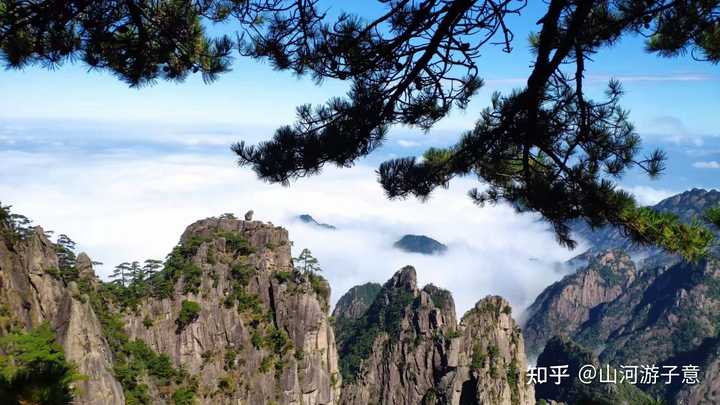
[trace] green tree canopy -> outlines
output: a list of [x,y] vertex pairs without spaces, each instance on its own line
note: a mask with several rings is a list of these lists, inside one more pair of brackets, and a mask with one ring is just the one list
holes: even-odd
[[[344,13],[331,20],[315,0],[177,0],[110,2],[74,1],[0,1],[0,56],[8,66],[20,68],[29,64],[52,66],[76,58],[93,68],[109,70],[134,87],[160,79],[181,80],[193,72],[199,72],[207,82],[229,69],[233,47],[243,56],[268,60],[277,69],[310,76],[318,82],[327,79],[347,80],[352,84],[347,96],[330,99],[325,106],[298,106],[296,123],[278,128],[272,139],[253,146],[240,141],[232,147],[242,165],[251,166],[261,179],[286,184],[298,178],[319,173],[326,164],[348,167],[383,144],[390,127],[401,124],[427,131],[454,109],[464,109],[483,84],[479,63],[482,48],[499,44],[508,53],[516,43],[508,16],[521,14],[528,1],[496,0],[380,0],[384,11],[376,19]],[[604,99],[590,99],[583,88],[586,64],[600,49],[612,46],[623,36],[637,33],[647,36],[646,50],[668,58],[689,52],[696,60],[720,62],[720,0],[548,0],[531,41],[534,61],[525,85],[510,94],[495,95],[490,106],[481,112],[476,126],[459,135],[459,141],[452,147],[428,150],[421,158],[407,157],[384,162],[376,173],[389,198],[428,197],[437,187],[445,187],[457,176],[477,176],[481,186],[469,192],[477,204],[508,202],[519,210],[537,212],[552,225],[560,244],[576,246],[569,229],[573,220],[586,220],[591,226],[615,225],[638,243],[654,243],[693,259],[707,252],[713,234],[703,227],[680,224],[677,218],[638,208],[633,197],[617,188],[617,181],[633,167],[655,177],[663,171],[665,155],[659,150],[640,157],[641,141],[620,102],[623,91],[620,83],[611,80]],[[238,34],[236,38],[207,36],[205,28],[210,23],[232,23]]]
[[319,265],[318,260],[314,257],[309,249],[305,248],[301,251],[299,256],[292,259],[295,266],[298,270],[306,274],[314,274],[322,271]]
[[81,375],[77,373],[75,366],[67,361],[61,348],[56,342],[52,331],[46,323],[30,331],[13,332],[0,338],[0,402],[7,404],[25,403],[55,405],[68,404],[72,403],[73,395],[72,383],[81,379]]

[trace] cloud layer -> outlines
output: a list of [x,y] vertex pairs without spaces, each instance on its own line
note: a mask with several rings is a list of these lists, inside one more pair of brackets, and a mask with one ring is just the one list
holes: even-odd
[[[0,171],[4,174],[0,192],[3,204],[13,204],[16,212],[25,214],[47,229],[68,234],[94,259],[106,263],[98,272],[105,277],[114,265],[123,261],[163,258],[177,241],[184,228],[195,220],[228,212],[240,215],[252,208],[257,219],[288,227],[296,253],[305,246],[314,252],[333,288],[333,301],[353,285],[370,281],[384,282],[399,268],[408,264],[416,267],[420,284],[433,283],[453,292],[460,315],[486,294],[499,294],[509,299],[518,312],[551,282],[561,277],[556,263],[576,254],[559,247],[545,225],[532,215],[518,215],[507,206],[477,208],[465,194],[472,182],[466,179],[454,182],[448,190],[440,190],[427,204],[416,201],[387,201],[375,179],[374,167],[361,165],[351,169],[328,169],[321,176],[305,179],[287,188],[259,182],[251,171],[236,167],[229,153],[212,155],[192,153],[155,154],[126,150],[99,153],[0,151]],[[442,256],[427,256],[405,253],[392,248],[392,243],[405,233],[426,234],[448,245],[449,252]],[[338,226],[338,231],[324,231],[294,220],[300,213],[311,213],[317,220]]]

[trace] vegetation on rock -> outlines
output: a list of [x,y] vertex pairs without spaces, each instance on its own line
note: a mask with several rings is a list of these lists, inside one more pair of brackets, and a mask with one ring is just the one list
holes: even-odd
[[200,304],[194,301],[188,300],[183,300],[181,303],[181,309],[176,322],[179,331],[183,330],[186,326],[195,321],[199,316],[201,309]]
[[28,331],[16,330],[0,337],[0,401],[4,404],[36,404],[59,405],[70,404],[73,399],[74,390],[71,384],[85,377],[77,373],[77,368],[66,360],[62,347],[56,343],[54,333],[47,323]]

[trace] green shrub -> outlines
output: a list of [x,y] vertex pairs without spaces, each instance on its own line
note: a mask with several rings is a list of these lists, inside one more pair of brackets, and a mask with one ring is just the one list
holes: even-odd
[[221,231],[216,233],[216,237],[220,237],[225,239],[226,247],[226,251],[229,250],[239,255],[244,256],[254,253],[254,250],[248,241],[238,232]]
[[450,331],[449,331],[446,337],[449,339],[452,339],[457,338],[461,336],[461,334],[458,330],[454,329]]
[[181,309],[176,322],[178,330],[182,330],[188,325],[196,320],[199,316],[201,308],[199,303],[193,301],[187,300],[183,300],[181,304]]
[[264,344],[264,339],[261,332],[259,330],[255,330],[251,336],[251,342],[253,346],[257,349],[263,348]]
[[265,347],[276,355],[281,356],[285,355],[293,346],[285,330],[270,326],[265,338]]
[[196,403],[195,398],[195,390],[192,388],[184,387],[178,389],[174,392],[172,396],[172,401],[173,399],[175,405],[192,405]]
[[200,267],[189,261],[186,261],[182,269],[183,279],[183,294],[187,294],[191,293],[198,294],[202,279],[202,270]]
[[235,368],[235,361],[237,356],[237,352],[233,349],[228,349],[225,354],[224,359],[225,366],[223,367],[227,370],[231,370]]
[[84,377],[77,373],[75,366],[66,360],[62,347],[55,340],[54,334],[47,323],[29,331],[13,332],[0,338],[0,385],[0,397],[7,401],[18,403],[56,404],[68,404],[72,402],[74,392],[70,385]]
[[260,367],[260,371],[263,373],[267,373],[273,365],[273,360],[272,356],[267,356],[262,359]]
[[274,276],[276,280],[280,283],[284,283],[291,279],[292,273],[291,271],[279,271],[274,273]]
[[247,286],[252,278],[256,273],[256,269],[252,266],[246,263],[237,263],[231,267],[231,271],[230,273],[233,279],[237,281],[240,286]]
[[479,342],[473,344],[471,360],[471,368],[475,370],[481,369],[484,367],[487,356]]

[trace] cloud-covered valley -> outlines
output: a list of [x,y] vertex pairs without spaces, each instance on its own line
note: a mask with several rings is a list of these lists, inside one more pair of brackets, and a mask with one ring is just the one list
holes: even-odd
[[[562,276],[556,264],[576,254],[557,245],[547,226],[532,215],[518,215],[508,206],[475,207],[465,193],[474,183],[469,179],[454,181],[448,190],[438,190],[428,202],[387,200],[375,179],[374,166],[362,164],[350,169],[329,169],[319,176],[301,180],[288,187],[264,184],[250,170],[238,168],[229,152],[208,154],[189,151],[163,154],[124,149],[96,152],[67,148],[46,151],[5,150],[0,152],[0,170],[3,174],[0,190],[3,205],[12,204],[15,211],[26,215],[47,230],[68,234],[95,260],[106,263],[98,269],[101,276],[107,276],[115,265],[123,261],[164,257],[176,243],[184,228],[195,220],[228,212],[240,215],[252,208],[256,218],[289,228],[295,254],[305,247],[312,249],[333,288],[333,302],[352,285],[369,281],[385,282],[398,268],[408,264],[416,267],[420,283],[432,283],[453,291],[459,314],[468,309],[479,299],[489,294],[499,294],[510,300],[518,311],[529,303],[541,289]],[[449,251],[439,257],[400,252],[391,244],[405,233],[426,234],[448,245]],[[311,213],[316,219],[338,226],[337,231],[327,231],[299,222],[295,217],[302,213]]]

